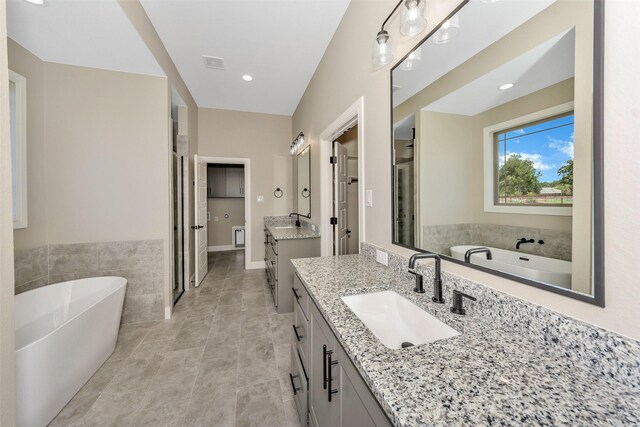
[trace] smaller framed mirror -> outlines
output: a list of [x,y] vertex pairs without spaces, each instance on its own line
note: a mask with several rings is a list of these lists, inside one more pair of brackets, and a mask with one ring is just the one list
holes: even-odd
[[307,147],[297,155],[297,212],[301,215],[311,218],[311,198],[310,175],[311,164],[310,153],[310,147]]

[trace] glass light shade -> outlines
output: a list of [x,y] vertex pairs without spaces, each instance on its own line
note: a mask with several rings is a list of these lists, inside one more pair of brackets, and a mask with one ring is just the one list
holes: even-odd
[[393,47],[389,36],[387,31],[383,30],[378,33],[373,44],[373,61],[374,67],[379,68],[383,67],[387,65],[393,61]]
[[421,61],[421,47],[419,47],[409,54],[405,59],[400,66],[401,69],[405,71],[410,71],[416,69]]
[[459,15],[455,15],[450,19],[445,21],[437,31],[434,35],[434,43],[439,44],[443,44],[448,43],[452,39],[458,35],[460,31],[459,24]]
[[406,36],[415,36],[424,30],[427,25],[427,21],[425,17],[425,0],[405,0],[401,7],[401,11],[400,32]]
[[303,146],[305,141],[304,139],[304,135],[305,134],[301,133],[298,138],[299,140],[300,147],[302,147]]

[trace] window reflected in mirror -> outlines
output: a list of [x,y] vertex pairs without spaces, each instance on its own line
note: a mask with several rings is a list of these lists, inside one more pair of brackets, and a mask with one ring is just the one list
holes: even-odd
[[[600,1],[542,0],[532,2],[471,0],[463,4],[432,33],[394,67],[391,73],[392,116],[393,240],[396,244],[440,254],[455,262],[603,306],[602,271],[601,241],[594,238],[601,235],[602,213],[601,187],[594,187],[594,182],[600,182],[601,158],[594,155],[602,149],[599,131],[602,118],[593,114],[601,103],[600,49],[602,36],[595,26],[602,18]],[[488,248],[492,255],[489,260],[485,252],[466,255],[473,248]]]

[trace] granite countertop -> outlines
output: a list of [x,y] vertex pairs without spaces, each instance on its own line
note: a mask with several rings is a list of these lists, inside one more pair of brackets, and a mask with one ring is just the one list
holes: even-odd
[[312,230],[310,224],[304,222],[301,227],[295,227],[295,221],[288,217],[264,217],[264,225],[275,240],[309,239],[320,237],[320,232]]
[[[412,291],[414,283],[410,278],[360,255],[291,260],[313,300],[390,420],[397,426],[444,425],[640,425],[640,388],[620,381],[613,375],[606,375],[578,362],[559,346],[546,346],[506,322],[497,322],[494,317],[475,309],[472,302],[465,302],[470,309],[465,317],[450,313],[451,295],[445,294],[446,304],[431,303],[430,285],[425,276],[426,294],[417,294]],[[398,350],[386,348],[341,300],[342,296],[384,290],[394,290],[458,331],[460,335],[449,339]]]

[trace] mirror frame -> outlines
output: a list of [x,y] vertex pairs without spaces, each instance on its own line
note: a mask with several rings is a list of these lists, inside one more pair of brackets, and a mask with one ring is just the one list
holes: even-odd
[[[532,280],[508,273],[468,263],[446,255],[439,254],[444,260],[487,273],[518,282],[601,307],[605,306],[605,263],[604,196],[604,149],[603,145],[604,135],[603,117],[604,71],[604,0],[594,0],[593,75],[593,139],[592,143],[593,165],[593,175],[592,179],[593,189],[592,224],[593,228],[592,265],[592,271],[593,295],[580,293],[549,284]],[[418,47],[433,35],[445,21],[451,18],[463,8],[471,0],[463,0],[452,12],[439,23],[390,69],[389,79],[390,111],[391,193],[391,236],[392,244],[423,253],[435,253],[395,241],[395,226],[394,203],[395,198],[393,154],[393,138],[394,134],[393,111],[393,71]]]
[[309,151],[308,155],[309,171],[308,173],[309,177],[309,183],[308,187],[309,195],[309,215],[299,215],[305,218],[311,219],[311,147],[312,146],[308,145],[295,155],[296,167],[295,181],[296,195],[296,211],[300,211],[300,207],[298,204],[299,170],[298,164],[299,156],[305,152],[305,151]]

